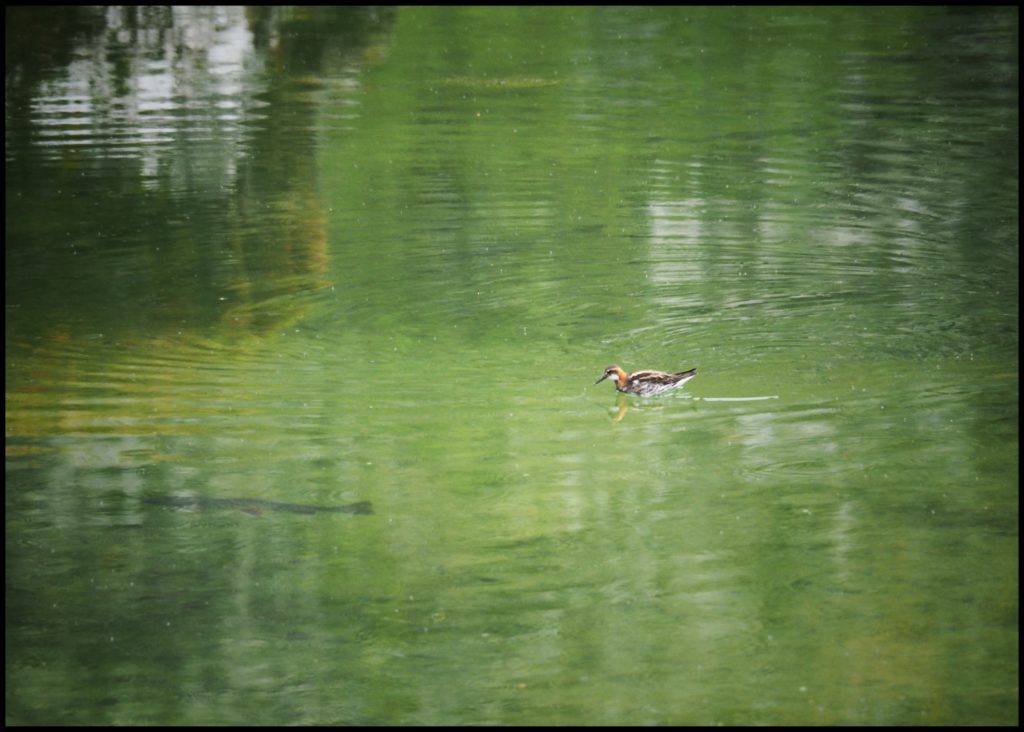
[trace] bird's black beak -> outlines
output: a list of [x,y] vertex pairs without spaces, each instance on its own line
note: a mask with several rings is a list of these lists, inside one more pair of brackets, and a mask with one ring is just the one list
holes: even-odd
[[607,378],[608,378],[609,375],[606,371],[596,382],[595,380],[595,385],[600,383]]

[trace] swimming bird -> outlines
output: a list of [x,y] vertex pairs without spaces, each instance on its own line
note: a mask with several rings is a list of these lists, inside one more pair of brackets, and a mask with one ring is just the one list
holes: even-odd
[[696,368],[676,373],[670,373],[651,370],[642,370],[631,373],[627,373],[617,365],[607,366],[602,376],[594,383],[597,384],[610,377],[615,383],[616,389],[620,392],[644,396],[650,396],[660,394],[679,387],[695,376],[697,372]]

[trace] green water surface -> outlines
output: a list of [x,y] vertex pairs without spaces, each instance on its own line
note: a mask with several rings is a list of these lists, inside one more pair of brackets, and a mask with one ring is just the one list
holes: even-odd
[[[38,9],[7,11],[5,284],[6,488],[6,722],[17,724],[377,724],[1008,725],[1018,723],[1019,207],[1018,8],[234,8]],[[626,397],[595,381],[608,364],[699,373],[683,390],[660,398]],[[338,506],[369,501],[374,513],[280,510],[280,506]]]

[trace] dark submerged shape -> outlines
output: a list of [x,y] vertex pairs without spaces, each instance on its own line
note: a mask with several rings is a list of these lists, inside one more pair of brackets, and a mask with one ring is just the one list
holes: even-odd
[[146,503],[175,508],[191,510],[233,509],[255,514],[265,511],[274,511],[310,515],[318,513],[345,513],[359,515],[374,514],[372,503],[367,500],[344,505],[324,506],[291,503],[251,498],[216,498],[200,496],[155,496],[142,499]]

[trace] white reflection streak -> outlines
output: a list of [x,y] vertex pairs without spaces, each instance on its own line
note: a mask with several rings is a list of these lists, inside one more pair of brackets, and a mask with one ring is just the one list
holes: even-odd
[[779,395],[769,395],[767,396],[735,397],[694,397],[695,400],[714,402],[735,402],[756,401],[778,399]]

